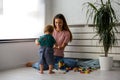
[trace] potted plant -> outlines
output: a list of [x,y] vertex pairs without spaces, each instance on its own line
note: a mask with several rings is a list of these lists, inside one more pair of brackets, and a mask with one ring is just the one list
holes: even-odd
[[[103,56],[99,58],[100,60],[100,69],[103,70],[110,70],[112,66],[112,57],[109,57],[108,55],[109,51],[113,46],[114,45],[117,43],[116,34],[117,30],[116,25],[118,22],[118,16],[115,11],[115,10],[112,6],[111,1],[113,0],[108,0],[105,2],[102,1],[104,0],[100,0],[100,3],[95,2],[95,3],[88,2],[86,3],[88,7],[87,8],[87,12],[88,18],[87,20],[89,21],[91,17],[93,20],[93,24],[95,25],[96,33],[97,33],[96,36],[99,36],[99,43],[101,43],[103,47],[104,51],[104,56]],[[101,58],[107,60],[111,59],[111,61],[107,61],[105,62],[104,60],[101,60]],[[119,7],[120,3],[119,2],[116,2],[116,3]],[[104,61],[103,62],[103,66],[101,66],[101,61]],[[106,64],[107,62],[111,63],[110,65]],[[107,58],[109,59],[106,59]]]

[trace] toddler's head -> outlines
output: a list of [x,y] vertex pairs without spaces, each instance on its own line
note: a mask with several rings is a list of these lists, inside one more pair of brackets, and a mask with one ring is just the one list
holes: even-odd
[[48,33],[52,34],[54,29],[55,28],[51,25],[46,25],[44,29],[44,33]]

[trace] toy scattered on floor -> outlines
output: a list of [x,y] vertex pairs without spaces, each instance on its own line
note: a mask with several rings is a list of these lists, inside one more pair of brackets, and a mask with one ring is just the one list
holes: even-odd
[[79,68],[78,67],[74,67],[73,70],[75,72],[79,72]]
[[[62,70],[58,72],[62,73],[66,73],[70,71],[71,70],[75,71],[73,72],[78,72],[84,74],[88,74],[93,71],[100,68],[99,61],[98,59],[83,60],[81,60],[77,59],[79,60],[73,59],[63,58],[65,59],[62,59],[57,63],[54,64],[54,69],[58,70]],[[25,66],[29,67],[33,66],[32,67],[39,70],[39,63],[37,62],[33,64],[32,64],[31,60],[30,62],[26,63]],[[45,65],[44,68],[46,70],[48,70],[48,65]]]
[[70,67],[66,67],[65,71],[68,72],[73,69]]
[[63,61],[59,61],[58,64],[58,68],[61,69],[65,67],[65,65]]
[[80,73],[87,74],[89,74],[91,71],[91,69],[87,68],[88,69],[84,68],[80,68],[79,71],[80,69]]
[[94,68],[89,67],[87,68],[80,67],[76,70],[79,72],[83,74],[88,74],[94,70],[97,70]]
[[88,68],[84,67],[77,67],[71,68],[67,66],[64,62],[65,61],[59,61],[58,64],[59,70],[63,70],[62,74],[63,73],[68,72],[71,70],[73,70],[75,72],[79,72],[83,74],[88,74],[94,70],[96,70],[96,68],[86,67]]
[[68,67],[67,66],[64,62],[65,61],[61,60],[58,62],[58,69],[64,70]]

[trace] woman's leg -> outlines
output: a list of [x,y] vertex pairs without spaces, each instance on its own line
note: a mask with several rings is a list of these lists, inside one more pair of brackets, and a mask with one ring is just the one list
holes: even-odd
[[57,62],[57,65],[59,61],[63,59],[63,57],[59,56],[54,56],[54,60],[56,64]]

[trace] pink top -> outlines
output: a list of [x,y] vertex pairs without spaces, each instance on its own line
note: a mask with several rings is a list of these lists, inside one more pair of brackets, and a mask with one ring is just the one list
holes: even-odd
[[[67,44],[70,40],[70,35],[69,31],[65,31],[65,30],[59,32],[54,29],[53,36],[55,39],[58,46],[60,46],[64,43],[66,43]],[[59,56],[64,57],[64,49],[54,49],[54,54],[55,56]]]

